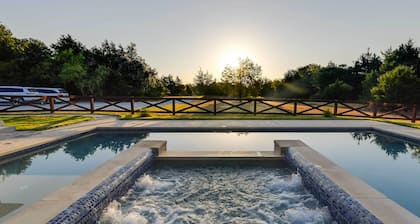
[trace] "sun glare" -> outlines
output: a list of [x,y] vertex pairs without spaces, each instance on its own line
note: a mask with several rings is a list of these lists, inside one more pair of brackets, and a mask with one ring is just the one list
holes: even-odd
[[229,65],[233,67],[237,67],[239,64],[239,59],[242,58],[250,57],[250,56],[246,50],[237,48],[235,49],[230,49],[226,51],[221,55],[219,63],[219,69],[222,70],[223,70],[225,66]]

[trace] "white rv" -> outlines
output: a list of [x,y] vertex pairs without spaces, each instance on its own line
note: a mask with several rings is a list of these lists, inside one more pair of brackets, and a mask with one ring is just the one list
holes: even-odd
[[3,102],[10,102],[14,104],[19,104],[25,101],[29,101],[39,99],[38,93],[37,90],[31,87],[13,86],[0,86],[0,101]]

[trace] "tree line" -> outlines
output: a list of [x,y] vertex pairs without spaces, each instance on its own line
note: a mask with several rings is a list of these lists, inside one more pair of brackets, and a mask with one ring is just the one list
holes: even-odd
[[382,57],[368,50],[355,60],[351,66],[343,64],[338,65],[332,62],[325,66],[314,64],[307,65],[288,71],[282,79],[271,79],[263,78],[261,67],[249,59],[241,59],[238,68],[227,66],[222,73],[221,81],[216,81],[211,74],[200,69],[197,73],[194,80],[193,92],[199,95],[214,95],[238,97],[250,96],[255,97],[259,96],[277,98],[322,99],[335,99],[365,101],[373,101],[397,103],[420,104],[420,48],[414,46],[414,42],[410,40],[395,49],[389,49],[382,53]]
[[[63,35],[54,43],[49,46],[39,40],[30,38],[26,39],[21,39],[14,37],[11,31],[5,26],[0,23],[0,85],[44,86],[57,87],[65,87],[70,93],[80,95],[135,95],[160,96],[170,93],[163,80],[159,78],[156,70],[146,63],[144,59],[137,54],[136,46],[132,43],[125,47],[106,40],[98,47],[93,47],[89,49],[70,35]],[[180,81],[171,76],[164,81],[175,82]]]
[[179,77],[170,74],[159,76],[157,71],[138,55],[135,44],[131,43],[125,47],[106,40],[98,46],[88,48],[69,34],[60,36],[57,41],[49,46],[39,40],[28,38],[22,39],[15,37],[7,27],[0,23],[0,85],[7,85],[64,87],[73,95],[97,95],[116,96],[120,95],[147,96],[182,95],[225,96],[242,98],[249,97],[295,98],[308,99],[334,99],[393,102],[404,103],[420,103],[420,48],[416,47],[412,40],[402,44],[395,49],[390,48],[378,55],[367,50],[350,65],[329,63],[325,66],[314,64],[306,65],[289,71],[284,74],[283,78],[273,79],[264,78],[262,67],[248,58],[238,59],[240,64],[236,67],[228,65],[224,68],[220,80],[216,80],[212,74],[200,68],[196,73],[192,84],[184,84]]

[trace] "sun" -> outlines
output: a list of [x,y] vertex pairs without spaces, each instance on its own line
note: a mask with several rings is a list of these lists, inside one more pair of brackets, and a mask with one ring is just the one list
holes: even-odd
[[237,48],[231,48],[222,53],[220,57],[219,64],[219,70],[222,70],[228,65],[232,67],[236,67],[239,66],[239,60],[240,58],[245,59],[243,58],[251,57],[245,49]]

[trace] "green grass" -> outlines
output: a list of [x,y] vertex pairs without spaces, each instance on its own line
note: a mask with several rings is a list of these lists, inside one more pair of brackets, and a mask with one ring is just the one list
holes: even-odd
[[248,114],[219,114],[215,115],[211,114],[178,114],[174,115],[167,113],[148,113],[147,117],[142,116],[141,112],[136,112],[135,114],[123,113],[116,113],[112,114],[119,116],[123,120],[372,120],[380,122],[384,122],[399,125],[420,129],[420,122],[413,123],[408,120],[386,119],[380,119],[364,118],[343,116],[309,115],[296,115],[296,116],[284,114],[273,115],[269,114],[260,114],[256,115]]
[[2,120],[6,126],[15,126],[17,131],[26,131],[30,130],[33,131],[37,131],[49,129],[67,125],[74,124],[95,119],[95,117],[89,116],[1,116],[0,120]]
[[420,129],[420,122],[417,121],[416,123],[412,123],[411,121],[405,120],[396,120],[388,119],[390,120],[386,119],[371,119],[374,120],[388,123],[395,124],[409,127],[414,128]]
[[220,114],[216,115],[200,114],[177,114],[174,116],[170,114],[158,114],[152,113],[147,117],[143,117],[140,115],[134,114],[136,115],[128,115],[120,117],[121,119],[126,120],[136,119],[141,120],[320,120],[343,119],[350,119],[348,118],[326,117],[320,115],[301,115],[297,116],[287,115],[263,115],[241,114]]

